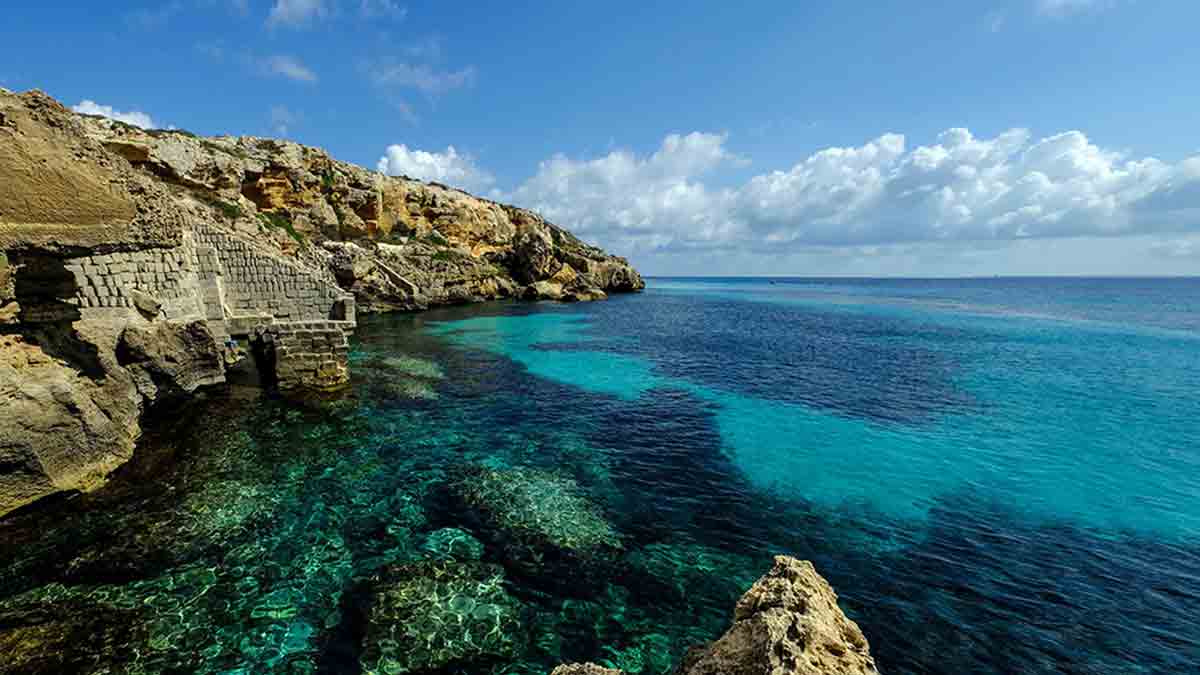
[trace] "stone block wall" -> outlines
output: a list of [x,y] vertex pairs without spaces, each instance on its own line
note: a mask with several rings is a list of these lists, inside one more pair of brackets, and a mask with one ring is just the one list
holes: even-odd
[[226,307],[230,316],[271,316],[276,322],[335,319],[335,305],[346,302],[353,303],[353,297],[344,292],[333,283],[286,259],[265,255],[255,245],[213,228],[201,228],[196,233],[198,246],[215,251],[221,265]]
[[174,321],[204,320],[220,345],[230,337],[270,340],[281,388],[309,387],[328,390],[348,382],[347,336],[355,324],[354,298],[317,272],[276,254],[257,243],[201,223],[184,234],[182,246],[125,253],[112,253],[65,260],[58,296],[66,301],[25,308],[30,317],[45,313],[44,320],[58,319],[66,311],[84,318],[122,314]]
[[197,291],[198,283],[195,247],[186,236],[184,245],[166,249],[153,249],[124,253],[113,253],[66,260],[65,268],[74,276],[77,291],[75,297],[67,301],[83,310],[91,308],[125,308],[133,312],[135,292],[141,292],[155,299],[161,306],[160,315],[170,320],[181,320],[203,318],[202,306]]
[[271,344],[275,362],[275,371],[279,387],[284,390],[300,388],[312,390],[325,390],[336,389],[348,381],[348,335],[355,325],[347,321],[303,321],[266,326],[259,329],[261,338]]

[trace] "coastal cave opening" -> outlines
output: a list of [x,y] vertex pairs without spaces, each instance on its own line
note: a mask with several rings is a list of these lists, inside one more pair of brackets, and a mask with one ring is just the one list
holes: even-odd
[[105,373],[99,358],[97,346],[82,339],[72,324],[81,318],[79,307],[67,301],[77,296],[80,290],[75,277],[67,268],[63,258],[37,254],[10,255],[6,274],[15,311],[15,322],[8,324],[9,332],[18,333],[31,342],[36,343],[49,355],[63,360],[92,379],[102,379]]
[[249,343],[251,358],[247,366],[253,370],[259,384],[264,388],[270,388],[278,385],[278,378],[276,370],[277,358],[275,349],[274,336],[268,333],[250,336]]

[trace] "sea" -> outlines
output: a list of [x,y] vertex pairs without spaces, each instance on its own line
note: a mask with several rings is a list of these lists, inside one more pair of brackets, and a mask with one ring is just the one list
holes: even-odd
[[299,401],[263,389],[250,371],[182,407],[156,412],[132,460],[99,491],[47,499],[0,521],[0,672],[413,673],[534,674],[568,661],[591,661],[636,674],[669,674],[688,647],[715,639],[729,626],[736,600],[780,553],[812,561],[866,635],[881,673],[1200,673],[1200,278],[981,278],[977,279],[651,278],[646,291],[583,304],[503,302],[361,318],[351,350],[352,387],[341,396]]

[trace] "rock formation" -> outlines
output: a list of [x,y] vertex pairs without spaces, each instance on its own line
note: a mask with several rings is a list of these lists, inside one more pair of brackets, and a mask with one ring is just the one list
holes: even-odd
[[461,476],[451,482],[449,489],[464,520],[476,524],[474,528],[499,552],[507,569],[515,575],[523,575],[534,581],[563,587],[570,592],[586,588],[590,579],[604,577],[597,572],[613,565],[623,548],[619,535],[605,518],[597,505],[589,500],[573,479],[538,469],[523,467],[493,469],[481,466],[472,466],[464,469]]
[[[845,616],[837,604],[837,595],[810,563],[786,556],[778,556],[772,569],[752,586],[737,603],[732,627],[719,639],[710,644],[691,648],[675,671],[676,675],[878,675],[868,644],[857,624]],[[555,669],[553,675],[620,675],[621,671],[602,668],[593,664],[570,664]]]
[[754,584],[736,605],[733,626],[721,638],[707,646],[692,648],[677,671],[682,675],[756,675],[762,673],[782,675],[878,675],[865,638],[857,624],[845,616],[837,604],[837,595],[809,562],[779,555],[772,570]]
[[133,454],[141,415],[157,402],[224,381],[226,367],[250,355],[281,389],[334,390],[348,383],[348,338],[357,311],[405,310],[507,297],[589,300],[644,287],[640,276],[624,261],[586,244],[533,213],[483,199],[444,186],[380,174],[333,159],[323,151],[290,142],[250,137],[201,138],[183,131],[144,130],[107,119],[77,115],[40,91],[14,94],[0,88],[0,404],[7,414],[0,421],[0,515],[53,492],[91,489]]
[[504,590],[502,571],[497,567],[476,563],[425,561],[386,568],[372,578],[373,596],[366,624],[362,664],[364,673],[442,672],[452,666],[476,664],[486,660],[510,657],[515,653],[519,631],[519,603]]

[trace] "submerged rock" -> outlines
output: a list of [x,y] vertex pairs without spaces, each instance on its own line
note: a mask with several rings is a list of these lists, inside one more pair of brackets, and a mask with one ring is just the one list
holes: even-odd
[[778,556],[772,569],[755,583],[737,603],[733,626],[716,642],[689,650],[676,675],[878,675],[865,637],[855,622],[846,617],[837,604],[837,595],[809,562],[785,556]]
[[441,367],[435,362],[410,356],[396,356],[382,359],[382,366],[391,371],[414,377],[432,380],[445,380],[445,374]]
[[483,544],[477,539],[465,531],[457,528],[444,528],[433,532],[428,535],[421,547],[424,552],[435,558],[465,561],[476,561],[482,558],[484,550]]
[[573,479],[539,469],[520,467],[500,470],[482,467],[472,467],[451,485],[451,490],[468,517],[478,522],[477,531],[492,540],[512,567],[540,582],[563,583],[578,587],[595,567],[613,564],[622,547],[621,539],[594,502],[589,499]]
[[[505,590],[503,572],[498,566],[450,561],[429,561],[386,568],[372,579],[373,597],[368,616],[362,664],[365,673],[415,673],[439,671],[452,667],[460,668],[513,656],[523,639],[518,604]],[[468,672],[485,672],[481,669]]]

